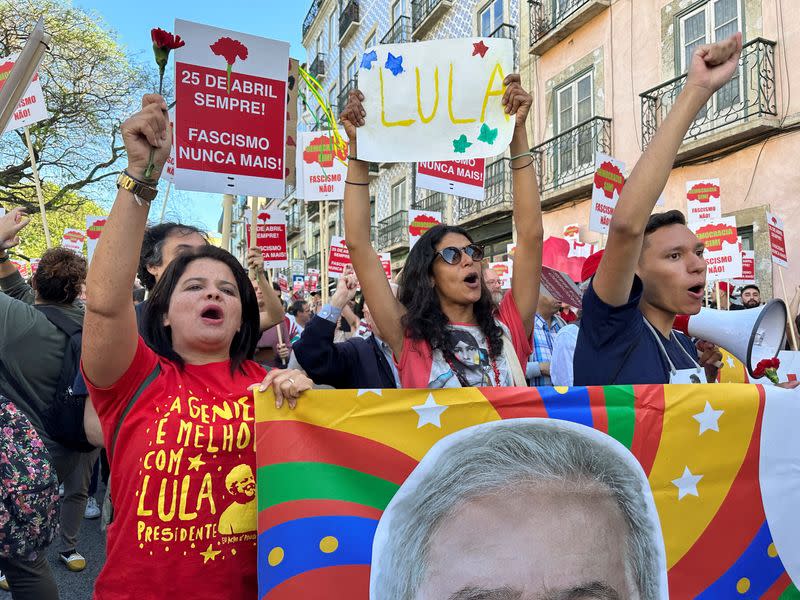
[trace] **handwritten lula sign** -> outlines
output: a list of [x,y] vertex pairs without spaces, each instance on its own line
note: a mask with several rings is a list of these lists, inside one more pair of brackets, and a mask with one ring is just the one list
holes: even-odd
[[466,38],[383,45],[368,48],[362,55],[359,72],[359,87],[364,95],[365,125],[357,129],[357,152],[360,159],[378,162],[406,162],[456,160],[491,157],[502,153],[510,143],[514,126],[514,118],[505,114],[502,99],[505,89],[503,81],[513,68],[513,47],[511,39]]

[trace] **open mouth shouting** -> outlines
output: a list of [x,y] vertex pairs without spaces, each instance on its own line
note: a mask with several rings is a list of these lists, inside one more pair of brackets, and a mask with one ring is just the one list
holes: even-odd
[[705,287],[703,284],[699,284],[688,288],[687,292],[688,292],[689,296],[695,300],[702,300],[704,296],[705,291]]
[[214,304],[210,304],[203,308],[200,316],[202,321],[206,325],[213,325],[211,326],[221,325],[224,321],[224,310],[219,306]]
[[467,275],[464,279],[465,284],[471,289],[476,289],[480,288],[480,282],[479,277],[477,273],[474,272]]

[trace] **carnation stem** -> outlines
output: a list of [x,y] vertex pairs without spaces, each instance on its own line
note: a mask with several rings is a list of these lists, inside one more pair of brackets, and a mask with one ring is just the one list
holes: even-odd
[[[155,148],[152,146],[150,150],[148,164],[144,173],[144,180],[150,180],[155,166],[154,161]],[[162,96],[163,88],[163,83],[165,68],[160,66],[159,71],[159,83],[158,94]]]

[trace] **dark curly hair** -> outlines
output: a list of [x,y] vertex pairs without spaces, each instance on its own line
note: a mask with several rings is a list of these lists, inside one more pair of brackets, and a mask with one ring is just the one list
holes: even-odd
[[[472,238],[467,231],[457,226],[437,225],[429,230],[421,237],[410,251],[399,279],[398,299],[407,311],[403,318],[402,324],[408,336],[413,339],[426,340],[433,350],[439,349],[447,358],[453,360],[449,339],[449,322],[442,310],[438,295],[434,286],[428,284],[433,271],[433,264],[437,254],[436,247],[446,234],[450,233],[463,235],[472,243]],[[489,353],[492,358],[497,358],[502,352],[502,331],[494,319],[494,307],[489,290],[481,280],[481,297],[474,305],[474,313],[479,327],[489,343]]]
[[47,303],[58,304],[72,304],[80,294],[82,285],[85,281],[87,273],[87,264],[85,258],[68,249],[59,247],[47,250],[43,255],[39,263],[37,270],[32,279],[32,285],[36,290],[38,298]]
[[194,226],[171,222],[167,222],[149,227],[145,230],[140,253],[140,257],[137,275],[142,284],[147,290],[152,291],[156,283],[155,277],[148,270],[148,266],[160,266],[163,261],[163,248],[167,238],[175,234],[183,236],[198,234],[208,241],[206,233]]

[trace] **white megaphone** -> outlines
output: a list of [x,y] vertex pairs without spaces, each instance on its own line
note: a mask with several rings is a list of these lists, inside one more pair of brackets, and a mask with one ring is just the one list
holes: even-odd
[[691,337],[709,341],[727,350],[745,365],[750,376],[755,378],[754,370],[759,361],[777,356],[785,346],[787,318],[788,312],[785,303],[779,299],[774,299],[761,308],[735,311],[726,311],[707,308],[702,308],[698,314],[692,316],[680,315],[675,319],[674,329],[681,331]]

